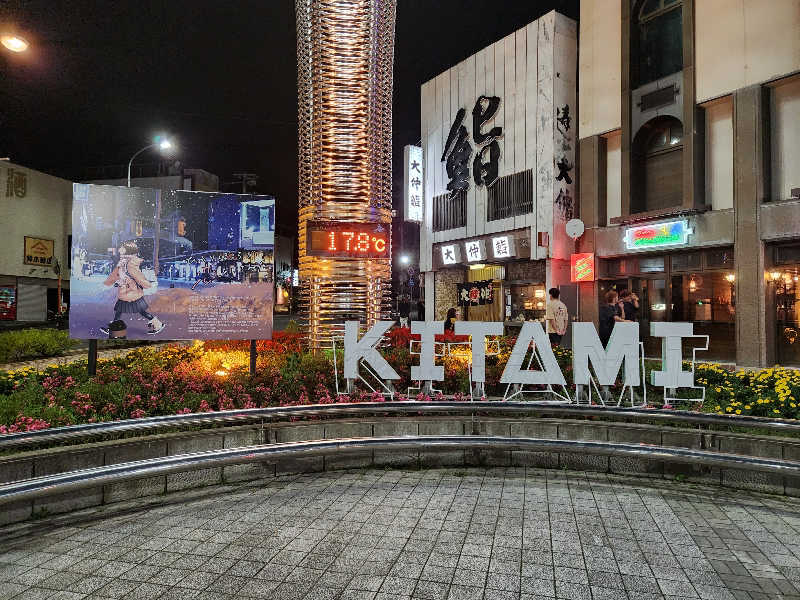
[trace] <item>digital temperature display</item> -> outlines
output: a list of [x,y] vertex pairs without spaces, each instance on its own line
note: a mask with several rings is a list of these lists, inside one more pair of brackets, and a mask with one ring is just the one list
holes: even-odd
[[306,256],[348,258],[389,258],[389,224],[383,223],[358,223],[326,222],[319,221],[307,223],[307,233]]

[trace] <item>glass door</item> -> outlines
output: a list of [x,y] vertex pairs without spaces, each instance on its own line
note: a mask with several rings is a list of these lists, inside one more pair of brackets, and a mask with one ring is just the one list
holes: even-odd
[[650,337],[650,323],[654,321],[659,322],[669,320],[667,301],[667,287],[665,278],[631,278],[631,291],[639,297],[639,316],[640,338],[644,345],[646,357],[660,356],[660,338]]

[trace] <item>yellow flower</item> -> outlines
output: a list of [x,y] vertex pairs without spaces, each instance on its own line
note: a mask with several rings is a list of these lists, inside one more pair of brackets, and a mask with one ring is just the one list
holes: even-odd
[[739,409],[738,409],[734,412],[738,415],[740,415],[742,411]]

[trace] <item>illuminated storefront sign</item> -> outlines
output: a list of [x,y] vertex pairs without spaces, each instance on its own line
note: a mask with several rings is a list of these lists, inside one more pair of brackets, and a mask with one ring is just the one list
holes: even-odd
[[578,254],[572,254],[570,258],[570,276],[571,282],[586,282],[595,280],[594,253],[580,253]]
[[465,243],[465,249],[467,262],[480,262],[486,259],[486,255],[485,244],[483,240],[471,240],[466,242]]
[[508,235],[502,235],[504,236],[492,237],[492,246],[494,258],[510,258],[515,256],[515,241],[513,237]]
[[646,248],[656,248],[681,245],[685,245],[688,240],[688,236],[693,233],[686,220],[677,221],[636,227],[626,229],[625,238],[626,247],[630,250]]
[[460,263],[461,259],[461,254],[459,246],[454,244],[449,244],[441,247],[442,259],[443,264],[447,265],[451,265]]
[[405,213],[405,221],[416,222],[422,222],[423,218],[423,170],[422,147],[407,145],[404,149],[404,191]]
[[378,223],[348,223],[319,221],[307,223],[307,235],[306,256],[349,258],[388,258],[389,254],[388,237],[388,225]]

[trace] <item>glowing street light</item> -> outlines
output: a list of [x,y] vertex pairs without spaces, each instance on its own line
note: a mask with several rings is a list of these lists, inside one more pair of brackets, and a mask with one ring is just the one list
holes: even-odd
[[405,265],[405,264],[409,264],[410,260],[409,256],[405,254],[402,254],[400,258],[400,262]]
[[142,148],[133,155],[128,163],[127,178],[127,187],[131,188],[131,171],[132,163],[137,156],[143,152],[154,147],[158,147],[162,152],[173,148],[172,142],[164,136],[156,136],[155,142]]
[[22,37],[15,35],[4,35],[0,37],[0,43],[7,49],[18,54],[25,51],[29,48],[29,43]]

